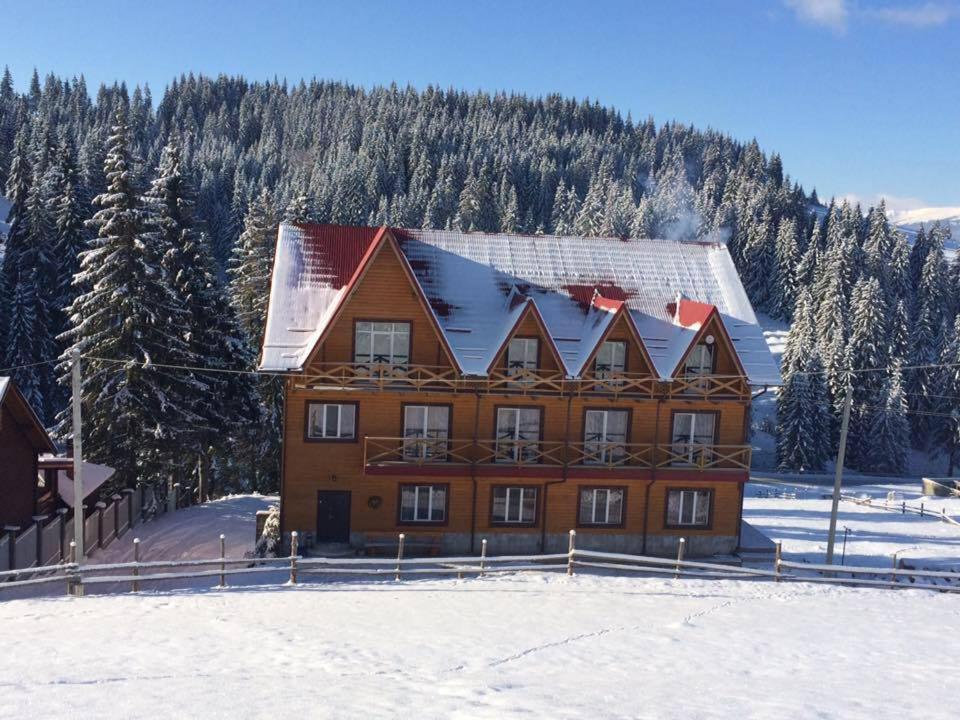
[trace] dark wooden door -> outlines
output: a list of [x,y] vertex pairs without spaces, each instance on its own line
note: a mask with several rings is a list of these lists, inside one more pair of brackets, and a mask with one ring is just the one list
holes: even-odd
[[318,491],[317,518],[317,532],[316,539],[320,542],[349,542],[350,532],[350,521],[351,493],[347,491]]

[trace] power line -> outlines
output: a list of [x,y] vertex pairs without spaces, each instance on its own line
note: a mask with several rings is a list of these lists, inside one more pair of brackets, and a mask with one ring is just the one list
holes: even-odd
[[58,363],[60,360],[59,358],[55,360],[48,360],[35,362],[7,368],[0,369],[0,375],[5,375],[11,372],[23,369]]

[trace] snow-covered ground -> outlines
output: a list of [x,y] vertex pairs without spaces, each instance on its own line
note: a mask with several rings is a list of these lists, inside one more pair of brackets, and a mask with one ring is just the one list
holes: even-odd
[[[497,718],[509,717],[596,718],[953,718],[956,704],[938,674],[957,666],[949,631],[960,614],[960,596],[913,590],[856,589],[799,583],[623,577],[599,574],[532,573],[460,580],[332,581],[283,587],[284,573],[228,579],[232,587],[216,591],[209,577],[134,595],[114,593],[68,598],[59,587],[48,597],[0,600],[0,635],[9,651],[0,665],[3,717],[164,717]],[[255,510],[269,506],[271,497],[237,496],[181,511],[137,528],[147,559],[215,557],[220,532],[227,534],[229,555],[239,556],[252,547]],[[960,556],[960,528],[934,521],[843,504],[840,526],[851,526],[846,561],[883,566],[896,549],[910,562]],[[829,507],[816,488],[796,487],[797,498],[765,498],[758,495],[788,489],[778,485],[749,485],[744,517],[782,542],[788,559],[821,560]],[[132,533],[95,557],[94,562],[126,560],[131,554]],[[926,500],[933,509],[960,515],[960,500]],[[856,489],[881,498],[887,486]]]
[[517,717],[584,718],[954,718],[955,698],[938,674],[956,667],[955,646],[947,639],[960,611],[960,597],[919,591],[857,590],[822,586],[530,574],[500,578],[298,587],[0,602],[0,625],[8,652],[0,670],[5,717],[153,717],[492,718]]
[[[837,558],[839,563],[845,527],[848,528],[845,563],[850,565],[891,567],[893,553],[914,568],[925,567],[960,571],[960,527],[931,518],[893,512],[844,501],[839,506]],[[747,486],[743,518],[772,539],[782,541],[784,559],[820,563],[824,561],[827,543],[832,487],[813,487],[800,485],[751,483]],[[914,506],[924,503],[925,509],[936,515],[944,508],[951,517],[960,518],[960,498],[925,498],[921,496],[919,483],[908,485],[857,485],[844,491],[855,496],[873,498],[874,503],[882,502],[889,492],[896,492],[896,503],[904,500]],[[775,497],[774,493],[785,493],[797,495],[793,498]]]

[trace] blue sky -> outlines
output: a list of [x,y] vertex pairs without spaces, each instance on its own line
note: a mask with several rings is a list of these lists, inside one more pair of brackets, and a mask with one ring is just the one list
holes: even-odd
[[68,76],[84,73],[92,91],[101,82],[149,83],[156,99],[173,76],[185,72],[242,74],[252,79],[317,77],[338,79],[365,86],[389,83],[513,91],[536,95],[549,92],[591,98],[634,115],[714,127],[742,139],[757,138],[765,150],[781,152],[786,169],[809,189],[815,185],[822,196],[852,194],[868,203],[883,194],[894,207],[960,204],[960,0],[646,0],[642,2],[487,1],[303,2],[56,2],[0,0],[0,63],[9,65],[19,88],[25,87],[33,68]]

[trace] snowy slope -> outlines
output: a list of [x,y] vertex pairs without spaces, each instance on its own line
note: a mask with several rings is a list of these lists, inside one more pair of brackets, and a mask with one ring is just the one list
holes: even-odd
[[895,211],[888,211],[888,217],[891,223],[904,232],[910,242],[914,239],[917,231],[923,226],[929,229],[937,220],[951,229],[952,241],[947,244],[947,249],[954,252],[960,247],[960,207],[930,207],[911,210]]
[[919,591],[861,590],[813,585],[532,574],[484,579],[311,585],[288,588],[0,601],[0,621],[6,646],[15,649],[0,666],[5,717],[235,718],[240,717],[402,718],[809,718],[886,719],[956,717],[955,692],[936,674],[956,667],[955,647],[946,624],[960,609],[960,597]]

